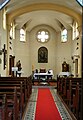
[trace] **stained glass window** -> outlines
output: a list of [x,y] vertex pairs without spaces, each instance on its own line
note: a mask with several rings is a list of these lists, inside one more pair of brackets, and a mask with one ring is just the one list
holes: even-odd
[[20,29],[20,41],[23,41],[24,43],[25,39],[25,30],[24,29]]
[[49,32],[46,30],[39,30],[37,33],[37,39],[38,41],[43,43],[48,41],[49,39]]
[[61,42],[67,42],[67,30],[65,28],[61,33]]
[[73,25],[73,40],[74,40],[79,36],[78,25],[76,21]]

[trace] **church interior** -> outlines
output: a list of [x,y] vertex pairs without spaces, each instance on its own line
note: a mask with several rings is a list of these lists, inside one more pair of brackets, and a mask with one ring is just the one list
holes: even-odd
[[[82,30],[83,25],[82,14],[83,4],[82,0],[40,0],[0,0],[0,120],[83,120],[82,111],[83,113],[82,106],[83,97],[82,88],[83,67],[82,62],[83,53],[82,50],[83,46],[82,40],[83,28]],[[54,105],[51,110],[51,106]]]

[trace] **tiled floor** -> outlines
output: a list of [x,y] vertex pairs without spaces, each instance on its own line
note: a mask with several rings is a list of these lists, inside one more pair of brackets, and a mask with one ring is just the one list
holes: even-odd
[[[22,119],[25,120],[35,120],[35,113],[36,107],[37,97],[38,91],[38,87],[33,87],[32,91],[32,95],[31,96],[28,104],[27,107],[24,118]],[[55,102],[58,110],[62,118],[62,120],[73,120],[70,116],[63,104],[57,94],[57,92],[55,88],[53,87],[47,87],[49,88],[51,92]],[[44,86],[39,86],[42,87]],[[45,85],[44,87],[46,87]]]

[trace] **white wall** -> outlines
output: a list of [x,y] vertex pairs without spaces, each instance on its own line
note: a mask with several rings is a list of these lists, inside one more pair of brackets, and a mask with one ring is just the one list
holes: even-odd
[[[78,63],[79,67],[78,68],[79,76],[81,76],[81,40],[82,42],[81,37],[80,35],[78,42],[79,42],[79,48],[80,49],[76,50],[77,45],[77,41],[72,41],[72,31],[70,30],[68,30],[68,41],[65,43],[61,43],[60,38],[61,40],[60,32],[56,33],[51,27],[42,25],[44,26],[38,26],[34,28],[31,32],[27,32],[26,41],[27,42],[20,42],[19,34],[19,30],[17,28],[16,33],[16,37],[14,41],[13,39],[13,55],[15,55],[15,64],[19,59],[21,60],[22,68],[22,70],[25,72],[21,75],[24,76],[29,76],[32,72],[32,64],[34,67],[34,69],[46,68],[46,70],[51,69],[53,69],[54,75],[54,77],[56,77],[58,73],[62,71],[62,64],[64,60],[70,65],[70,71],[75,74],[75,67],[72,61],[71,56],[75,54],[79,54],[80,56]],[[50,34],[50,38],[49,42],[45,43],[41,43],[37,42],[36,35],[37,31],[42,28],[46,28],[45,29],[49,30]],[[7,48],[7,30],[4,30],[2,26],[2,11],[0,11],[0,43],[0,49],[3,49],[3,46],[5,43]],[[46,47],[48,50],[48,63],[38,63],[38,49],[43,46]],[[3,66],[3,55],[4,54],[0,55],[2,62],[0,65],[0,72],[2,76],[6,76],[6,68],[4,71]]]
[[60,74],[58,73],[62,71],[62,65],[63,61],[66,61],[69,65],[70,72],[72,68],[70,67],[72,67],[71,64],[72,60],[71,62],[71,30],[68,30],[68,41],[65,43],[61,43],[61,32],[58,32],[57,35],[57,58],[56,62],[57,64],[56,63],[57,74]]
[[[82,57],[81,55],[82,55],[81,51],[82,53],[82,37],[83,36],[79,35],[79,39],[72,40],[72,56],[74,56],[74,62],[76,58],[77,60],[78,58],[78,75],[80,78],[82,74],[81,72],[82,66],[81,68],[82,64],[82,59],[81,61]],[[75,76],[75,63],[73,63],[72,65],[73,67],[72,72]],[[79,55],[79,57],[77,57],[74,55]],[[78,45],[77,44],[78,42]],[[77,48],[78,47],[78,50]]]
[[[25,43],[21,42],[20,43],[19,36],[19,30],[16,30],[16,38],[14,42],[14,50],[15,58],[15,62],[19,60],[20,58],[22,65],[23,70],[24,72],[23,76],[27,76],[31,74],[32,72],[32,64],[34,67],[34,69],[46,68],[46,70],[51,69],[53,69],[54,75],[54,77],[56,77],[58,73],[62,71],[62,64],[64,60],[69,64],[70,72],[74,74],[74,65],[71,58],[72,54],[75,54],[76,50],[75,51],[76,45],[76,41],[72,41],[72,31],[70,30],[68,30],[68,41],[65,43],[61,43],[61,34],[60,32],[56,33],[51,27],[47,26],[38,26],[34,28],[31,32],[27,32],[27,38]],[[38,30],[42,28],[47,29],[50,33],[50,40],[46,43],[39,43],[37,40],[36,35]],[[43,46],[46,47],[48,50],[48,63],[38,63],[38,49]]]
[[[34,67],[34,69],[36,69],[45,68],[46,70],[51,69],[53,70],[54,74],[56,74],[56,42],[57,36],[56,38],[56,33],[53,29],[48,26],[43,26],[45,25],[42,26],[38,26],[33,29],[30,33],[30,49],[31,61],[31,65],[35,66]],[[43,29],[41,28],[46,29],[50,32],[50,38],[48,42],[46,43],[41,43],[37,41],[36,35],[38,30]],[[46,47],[48,50],[48,63],[38,63],[38,49],[43,46]]]
[[22,76],[27,76],[31,75],[31,71],[32,72],[30,68],[30,55],[29,51],[30,53],[29,46],[29,35],[27,31],[27,33],[26,42],[20,42],[19,35],[20,37],[19,30],[16,30],[16,38],[14,42],[14,47],[15,61],[15,65],[17,61],[20,60],[21,62],[22,68],[22,72],[23,70]]
[[[0,13],[0,49],[2,50],[4,48],[4,44],[6,44],[6,51],[7,49],[7,30],[4,30],[3,27],[3,10],[1,10]],[[1,56],[0,54],[1,61],[2,61],[0,65],[0,70],[1,76],[6,76],[7,73],[6,72],[7,67],[4,71],[4,65],[3,54],[3,52]]]

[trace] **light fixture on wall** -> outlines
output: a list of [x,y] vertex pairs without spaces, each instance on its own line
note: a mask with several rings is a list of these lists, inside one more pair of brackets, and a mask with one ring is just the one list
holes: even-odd
[[78,45],[79,45],[78,41],[77,44]]
[[78,47],[77,47],[76,50],[80,48]]
[[10,40],[12,40],[12,37],[10,35]]
[[9,43],[12,44],[11,40]]
[[80,38],[78,37],[75,39],[78,40]]
[[12,47],[8,47],[11,49],[12,51]]

